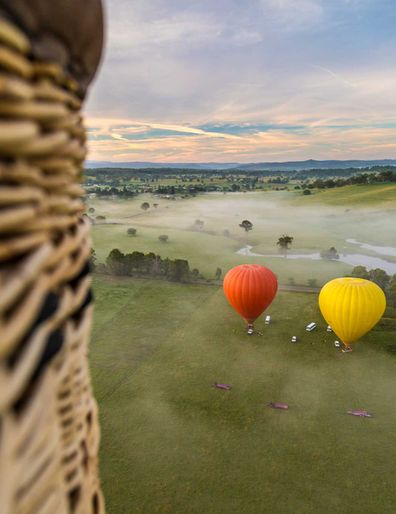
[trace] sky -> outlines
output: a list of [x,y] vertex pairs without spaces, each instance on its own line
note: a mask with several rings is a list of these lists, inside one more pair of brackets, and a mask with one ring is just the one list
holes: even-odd
[[162,162],[252,162],[315,159],[371,159],[396,158],[396,0],[106,0],[107,44],[101,68],[90,93],[86,108],[86,121],[89,137],[89,160],[122,162],[139,161]]

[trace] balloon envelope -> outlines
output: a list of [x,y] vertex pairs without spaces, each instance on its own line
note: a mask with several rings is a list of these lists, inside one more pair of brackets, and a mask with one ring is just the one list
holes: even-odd
[[278,286],[276,277],[272,271],[260,265],[248,264],[233,267],[226,275],[223,282],[223,287],[225,295],[231,305],[248,323],[252,323],[271,303],[276,295]]
[[344,277],[332,280],[325,285],[322,289],[319,296],[319,306],[323,316],[333,330],[346,345],[348,345],[358,340],[376,325],[381,318],[386,308],[386,298],[381,288],[373,282],[364,279]]

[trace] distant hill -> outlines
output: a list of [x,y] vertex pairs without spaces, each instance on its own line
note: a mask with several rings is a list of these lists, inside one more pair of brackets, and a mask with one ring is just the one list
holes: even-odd
[[326,169],[347,169],[354,168],[358,169],[379,166],[396,166],[396,160],[392,159],[376,160],[313,160],[311,159],[304,161],[272,162],[245,164],[240,164],[235,168],[247,171],[258,171],[262,170],[283,171],[298,171]]
[[357,169],[366,168],[377,166],[396,166],[396,159],[370,160],[314,160],[311,159],[304,161],[269,162],[241,164],[243,163],[164,163],[142,162],[117,162],[95,161],[87,161],[85,166],[89,169],[96,168],[139,169],[150,168],[184,169],[205,170],[225,170],[232,169],[248,171],[297,171],[325,169],[348,169],[353,168]]

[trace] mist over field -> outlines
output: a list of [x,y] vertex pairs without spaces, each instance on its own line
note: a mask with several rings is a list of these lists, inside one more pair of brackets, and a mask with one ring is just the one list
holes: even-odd
[[[269,192],[221,194],[214,193],[185,200],[178,198],[174,199],[142,197],[130,200],[114,199],[110,200],[92,199],[90,203],[95,209],[95,214],[105,216],[106,220],[94,226],[93,231],[96,251],[100,261],[104,262],[109,252],[115,247],[124,252],[137,251],[158,253],[165,257],[187,258],[192,268],[198,268],[208,279],[213,276],[217,267],[221,267],[224,271],[241,262],[241,256],[238,252],[249,246],[251,252],[245,252],[244,261],[262,264],[272,268],[283,284],[292,278],[298,283],[305,284],[312,278],[320,285],[327,279],[346,274],[356,265],[362,264],[370,268],[383,266],[391,274],[396,273],[396,257],[380,247],[392,246],[392,235],[396,221],[396,212],[391,196],[377,203],[374,198],[380,194],[378,187],[364,203],[365,198],[349,198],[338,197],[339,191],[325,192],[308,199],[290,192]],[[285,257],[280,253],[276,243],[282,234],[289,234],[295,239]],[[337,261],[328,261],[315,254],[334,246],[341,256]],[[253,229],[248,233],[238,226],[244,218],[253,222]],[[140,207],[145,200],[159,205],[144,212]],[[126,234],[129,227],[137,228],[137,235],[132,239]],[[170,237],[166,245],[158,241],[158,236],[164,233]],[[203,225],[197,228],[195,224],[196,219],[202,221]]]

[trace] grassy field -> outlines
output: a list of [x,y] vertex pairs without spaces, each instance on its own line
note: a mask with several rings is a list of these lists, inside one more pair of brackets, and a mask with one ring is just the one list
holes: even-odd
[[[99,402],[102,427],[101,469],[109,514],[390,514],[395,512],[396,494],[394,479],[396,468],[396,383],[395,375],[396,355],[387,351],[389,345],[396,342],[396,327],[394,321],[381,325],[359,343],[352,354],[339,354],[333,346],[334,335],[326,332],[318,311],[316,294],[280,293],[268,311],[273,317],[273,325],[258,324],[264,335],[249,337],[244,334],[242,322],[227,304],[220,289],[213,286],[195,286],[152,281],[97,278],[95,285],[97,301],[91,356],[95,392]],[[374,419],[349,417],[345,411],[361,407],[374,412]],[[265,406],[270,400],[290,403],[290,411],[276,411]],[[216,390],[210,386],[216,381],[231,383],[232,391]],[[305,324],[311,320],[318,321],[318,331],[310,333],[304,331]],[[301,337],[298,345],[289,344],[291,334]]]
[[396,196],[396,184],[392,183],[388,184],[379,184],[352,186],[346,186],[339,188],[320,190],[316,190],[312,196],[298,196],[298,202],[307,205],[321,203],[333,205],[338,205],[361,206],[363,207],[379,205],[383,208],[390,207],[395,208]]
[[[306,284],[308,280],[315,279],[321,284],[333,277],[344,275],[351,271],[352,266],[338,262],[299,260],[284,260],[277,255],[276,241],[284,233],[294,236],[291,252],[301,254],[314,253],[335,246],[339,252],[376,254],[369,250],[362,250],[346,241],[351,238],[374,245],[391,246],[396,220],[396,201],[395,186],[353,186],[318,193],[308,197],[292,192],[268,192],[221,194],[208,194],[186,199],[168,200],[144,195],[129,200],[92,198],[88,204],[96,209],[94,215],[106,215],[105,223],[93,226],[94,245],[99,259],[102,263],[113,248],[118,248],[124,252],[138,251],[147,252],[153,251],[164,257],[188,259],[191,268],[197,268],[208,278],[213,277],[218,266],[224,271],[241,262],[241,256],[235,253],[247,244],[253,247],[253,252],[268,255],[264,257],[243,257],[244,262],[253,262],[265,265],[273,269],[282,283],[287,283],[290,277],[300,284]],[[249,219],[255,226],[247,236],[238,224],[244,219]],[[143,201],[159,204],[158,208],[151,207],[146,213],[139,208]],[[199,232],[193,229],[196,218],[204,221],[204,230]],[[160,234],[169,235],[169,243],[163,244],[157,239]],[[129,237],[126,230],[131,227],[137,228],[137,237]],[[357,200],[369,199],[367,208]],[[371,202],[375,199],[385,202],[383,206]],[[224,230],[228,230],[231,237],[224,237]]]

